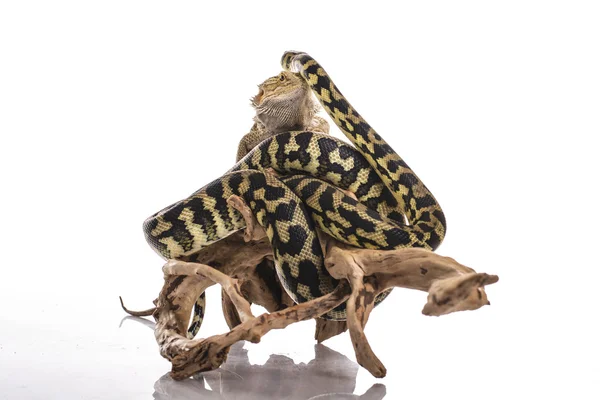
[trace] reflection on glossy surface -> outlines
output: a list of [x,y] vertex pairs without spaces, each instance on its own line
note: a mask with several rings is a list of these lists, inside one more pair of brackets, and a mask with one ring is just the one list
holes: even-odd
[[315,358],[307,364],[303,363],[296,364],[288,356],[272,354],[264,365],[253,365],[249,362],[247,350],[243,348],[243,343],[238,343],[231,347],[227,361],[218,370],[197,374],[194,378],[179,382],[173,380],[166,374],[155,383],[154,400],[169,400],[193,398],[204,399],[266,399],[266,398],[307,400],[324,399],[351,399],[378,400],[385,398],[386,390],[384,384],[375,384],[368,391],[361,395],[352,394],[355,388],[358,365],[343,355],[323,345],[315,345]]
[[119,325],[120,329],[127,320],[137,322],[149,328],[153,331],[154,331],[155,327],[156,324],[144,318],[135,316],[127,316],[123,317]]

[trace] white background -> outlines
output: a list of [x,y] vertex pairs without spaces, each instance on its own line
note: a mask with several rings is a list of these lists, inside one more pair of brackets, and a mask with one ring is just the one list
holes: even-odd
[[[596,1],[470,1],[397,3],[393,8],[379,3],[329,2],[177,2],[133,1],[5,1],[0,4],[0,228],[0,399],[58,398],[113,399],[204,397],[219,392],[228,399],[227,387],[201,389],[160,379],[170,367],[159,355],[151,329],[123,318],[117,295],[123,295],[130,308],[149,308],[162,283],[161,260],[145,243],[140,225],[147,216],[218,177],[233,164],[238,140],[251,126],[252,111],[248,99],[256,93],[256,84],[279,72],[279,56],[287,49],[307,51],[323,65],[354,106],[416,171],[442,204],[448,220],[448,236],[438,251],[480,271],[500,275],[500,282],[487,288],[492,307],[436,318],[420,315],[427,294],[398,289],[372,316],[366,331],[372,345],[388,369],[388,377],[378,381],[361,368],[347,391],[360,395],[377,383],[385,384],[386,398],[539,398],[550,395],[582,399],[599,398],[598,293],[598,136],[600,132],[600,12]],[[312,321],[268,334],[259,345],[245,345],[257,369],[273,354],[286,354],[299,365],[313,359]],[[202,336],[224,331],[218,288],[208,291],[209,308]],[[278,385],[293,398],[303,398],[299,387],[313,387],[320,394],[329,393],[327,385],[304,382],[296,386],[266,375],[266,386]],[[325,343],[329,348],[355,360],[347,333]],[[346,364],[323,374],[336,383]],[[262,397],[250,391],[237,398]]]

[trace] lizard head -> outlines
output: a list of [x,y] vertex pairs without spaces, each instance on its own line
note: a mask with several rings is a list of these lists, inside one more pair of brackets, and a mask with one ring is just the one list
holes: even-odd
[[311,90],[306,82],[300,75],[286,71],[282,71],[281,73],[273,77],[269,78],[259,85],[259,93],[251,99],[251,103],[256,111],[256,115],[255,119],[263,124],[267,130],[275,133],[288,130],[301,129],[309,123],[318,110],[318,105],[313,99]]

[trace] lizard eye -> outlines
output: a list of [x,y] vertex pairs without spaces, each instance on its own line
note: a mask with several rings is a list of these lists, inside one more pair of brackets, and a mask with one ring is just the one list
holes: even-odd
[[286,79],[285,75],[281,74],[280,77],[280,81],[284,81]]

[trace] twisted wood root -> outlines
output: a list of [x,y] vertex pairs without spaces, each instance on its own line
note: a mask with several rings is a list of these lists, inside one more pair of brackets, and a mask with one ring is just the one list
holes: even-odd
[[[153,315],[157,322],[155,332],[161,355],[173,363],[171,375],[176,380],[184,379],[198,372],[216,369],[225,361],[231,345],[241,340],[257,343],[270,329],[282,329],[295,322],[317,318],[316,339],[321,342],[348,329],[359,364],[376,377],[385,377],[386,370],[369,345],[364,329],[378,294],[392,287],[410,288],[428,292],[427,301],[422,311],[424,315],[438,316],[461,310],[474,310],[489,304],[484,286],[498,281],[498,276],[478,273],[454,260],[423,249],[371,250],[350,247],[323,235],[319,239],[326,255],[325,264],[328,270],[340,283],[334,292],[302,304],[294,305],[277,280],[273,269],[271,248],[261,227],[255,221],[240,198],[232,198],[229,203],[238,209],[246,219],[248,228],[245,232],[238,232],[183,260],[171,260],[163,267],[165,283],[157,300]],[[222,286],[223,311],[230,329],[228,333],[198,340],[188,340],[185,336],[192,307],[197,297],[208,287],[216,283]],[[318,317],[347,300],[347,321],[326,321]],[[251,303],[263,305],[269,312],[255,318],[250,308]]]
[[327,245],[325,264],[331,275],[337,279],[347,279],[352,289],[352,293],[347,303],[347,321],[358,363],[376,377],[385,377],[386,369],[373,352],[364,333],[364,328],[374,304],[375,298],[378,294],[392,287],[410,288],[428,292],[428,299],[421,313],[431,316],[438,316],[457,311],[474,310],[490,304],[483,287],[498,281],[498,276],[478,273],[448,257],[444,257],[423,249],[404,249],[389,251],[359,249],[331,241]]
[[241,340],[246,340],[257,344],[263,336],[272,329],[282,329],[295,322],[306,320],[325,313],[345,301],[350,294],[349,286],[344,283],[337,286],[336,290],[322,297],[278,311],[254,317],[250,309],[250,305],[239,290],[240,286],[237,280],[221,273],[208,266],[202,264],[177,261],[169,261],[163,269],[166,276],[183,276],[187,277],[202,275],[221,285],[234,306],[240,318],[240,323],[227,333],[199,340],[190,340],[185,338],[179,330],[171,312],[172,305],[167,298],[167,293],[162,293],[159,297],[156,336],[160,348],[161,354],[171,361],[172,365],[171,376],[177,380],[186,378],[198,372],[216,369],[225,361],[230,346]]

